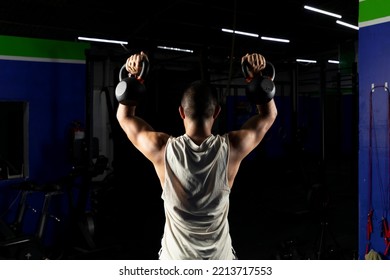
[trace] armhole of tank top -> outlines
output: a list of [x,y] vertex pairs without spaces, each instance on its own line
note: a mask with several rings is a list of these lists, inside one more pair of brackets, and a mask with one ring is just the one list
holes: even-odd
[[167,168],[167,154],[168,146],[172,144],[171,143],[173,137],[171,136],[170,136],[166,144],[164,154],[164,179],[165,177],[162,187],[162,195],[161,193],[162,198],[164,197],[165,193],[165,185],[166,179],[168,175]]
[[227,154],[226,160],[226,164],[225,175],[226,184],[228,187],[230,191],[231,189],[231,187],[229,185],[228,174],[229,162],[230,152],[230,148],[229,135],[227,132],[224,136],[226,142],[227,148],[226,154]]

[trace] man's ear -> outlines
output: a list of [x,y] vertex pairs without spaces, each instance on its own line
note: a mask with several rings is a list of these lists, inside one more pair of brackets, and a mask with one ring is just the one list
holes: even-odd
[[215,119],[217,118],[221,110],[221,106],[219,105],[218,104],[215,108],[213,116],[214,120]]
[[179,113],[182,119],[185,119],[185,116],[184,109],[180,104],[179,109]]

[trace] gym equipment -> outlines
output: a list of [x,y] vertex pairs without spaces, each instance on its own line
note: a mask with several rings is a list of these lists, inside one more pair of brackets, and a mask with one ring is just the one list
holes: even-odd
[[256,75],[251,79],[249,76],[249,69],[248,71],[249,64],[247,60],[244,60],[241,64],[243,73],[245,78],[248,83],[246,87],[246,95],[249,101],[257,105],[264,104],[268,103],[274,96],[276,91],[274,82],[273,82],[275,75],[275,69],[273,64],[267,61],[266,68],[262,71],[267,73],[270,67],[271,71],[271,76],[261,75]]
[[144,85],[144,78],[148,74],[149,68],[149,62],[145,58],[142,62],[142,69],[140,75],[136,77],[130,74],[126,75],[125,71],[126,69],[126,63],[122,66],[119,72],[119,82],[116,87],[115,92],[116,97],[119,103],[126,105],[137,105],[138,102],[141,96],[146,93],[146,89]]
[[[51,184],[39,185],[29,181],[25,181],[12,187],[22,192],[18,206],[16,220],[8,228],[4,240],[0,242],[0,251],[3,258],[10,259],[33,259],[40,260],[47,259],[49,255],[44,245],[42,240],[46,227],[48,218],[52,217],[59,221],[57,217],[50,215],[49,210],[50,202],[53,196],[62,194],[61,186],[56,184]],[[44,195],[43,203],[36,231],[34,235],[27,235],[22,233],[22,225],[25,215],[27,207],[27,196],[33,192],[42,192]],[[3,223],[3,228],[5,229],[7,225]]]

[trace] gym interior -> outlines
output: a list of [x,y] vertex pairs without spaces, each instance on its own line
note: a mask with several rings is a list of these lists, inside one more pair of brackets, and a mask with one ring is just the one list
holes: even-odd
[[[144,83],[148,93],[143,96],[136,112],[156,129],[177,136],[184,132],[178,110],[180,94],[188,82],[207,77],[216,87],[223,107],[215,126],[215,133],[223,133],[240,127],[256,110],[245,95],[246,85],[239,59],[228,55],[222,60],[209,47],[192,53],[158,50],[147,40],[131,47],[92,42],[33,37],[17,33],[0,37],[0,259],[72,259],[157,260],[165,218],[160,185],[152,164],[137,151],[128,140],[116,120],[117,101],[114,92],[120,79],[121,68],[131,52],[143,50],[149,54],[151,65]],[[232,240],[239,259],[248,260],[284,259],[326,259],[336,260],[367,259],[370,252],[383,259],[389,259],[390,233],[387,224],[390,194],[389,158],[390,133],[389,54],[386,48],[390,39],[389,3],[373,4],[373,0],[359,2],[359,30],[353,30],[353,39],[340,43],[332,54],[340,63],[309,63],[281,59],[269,48],[269,58],[274,65],[275,98],[279,116],[261,144],[243,161],[231,192],[229,217]],[[233,54],[238,57],[253,49],[242,47]],[[238,38],[234,43],[229,40],[229,47],[240,43]],[[321,51],[322,58],[330,53]],[[267,58],[265,46],[263,54]]]

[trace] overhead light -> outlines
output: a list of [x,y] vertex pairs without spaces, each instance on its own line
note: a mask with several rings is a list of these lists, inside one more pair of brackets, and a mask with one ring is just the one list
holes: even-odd
[[296,59],[297,62],[310,63],[317,63],[317,61],[316,60],[302,59]]
[[129,43],[125,41],[123,41],[112,40],[96,38],[82,37],[78,37],[78,40],[89,41],[96,42],[109,43],[125,45]]
[[262,36],[261,39],[264,40],[274,41],[279,42],[288,43],[291,41],[287,39],[285,39],[275,38]]
[[187,49],[183,49],[174,47],[162,46],[157,46],[157,48],[162,49],[175,51],[182,52],[193,53],[193,50]]
[[222,28],[222,31],[225,32],[229,33],[233,33],[246,36],[255,37],[259,37],[259,35],[254,33],[250,33],[241,31],[234,30]]
[[338,18],[342,18],[342,16],[341,15],[330,12],[316,8],[309,6],[305,5],[304,8],[312,11],[324,14],[330,16]]
[[338,20],[336,20],[336,24],[337,23],[341,25],[343,25],[350,28],[357,30],[359,30],[359,27],[345,22]]
[[337,60],[328,60],[328,63],[334,64],[338,64],[341,63]]

